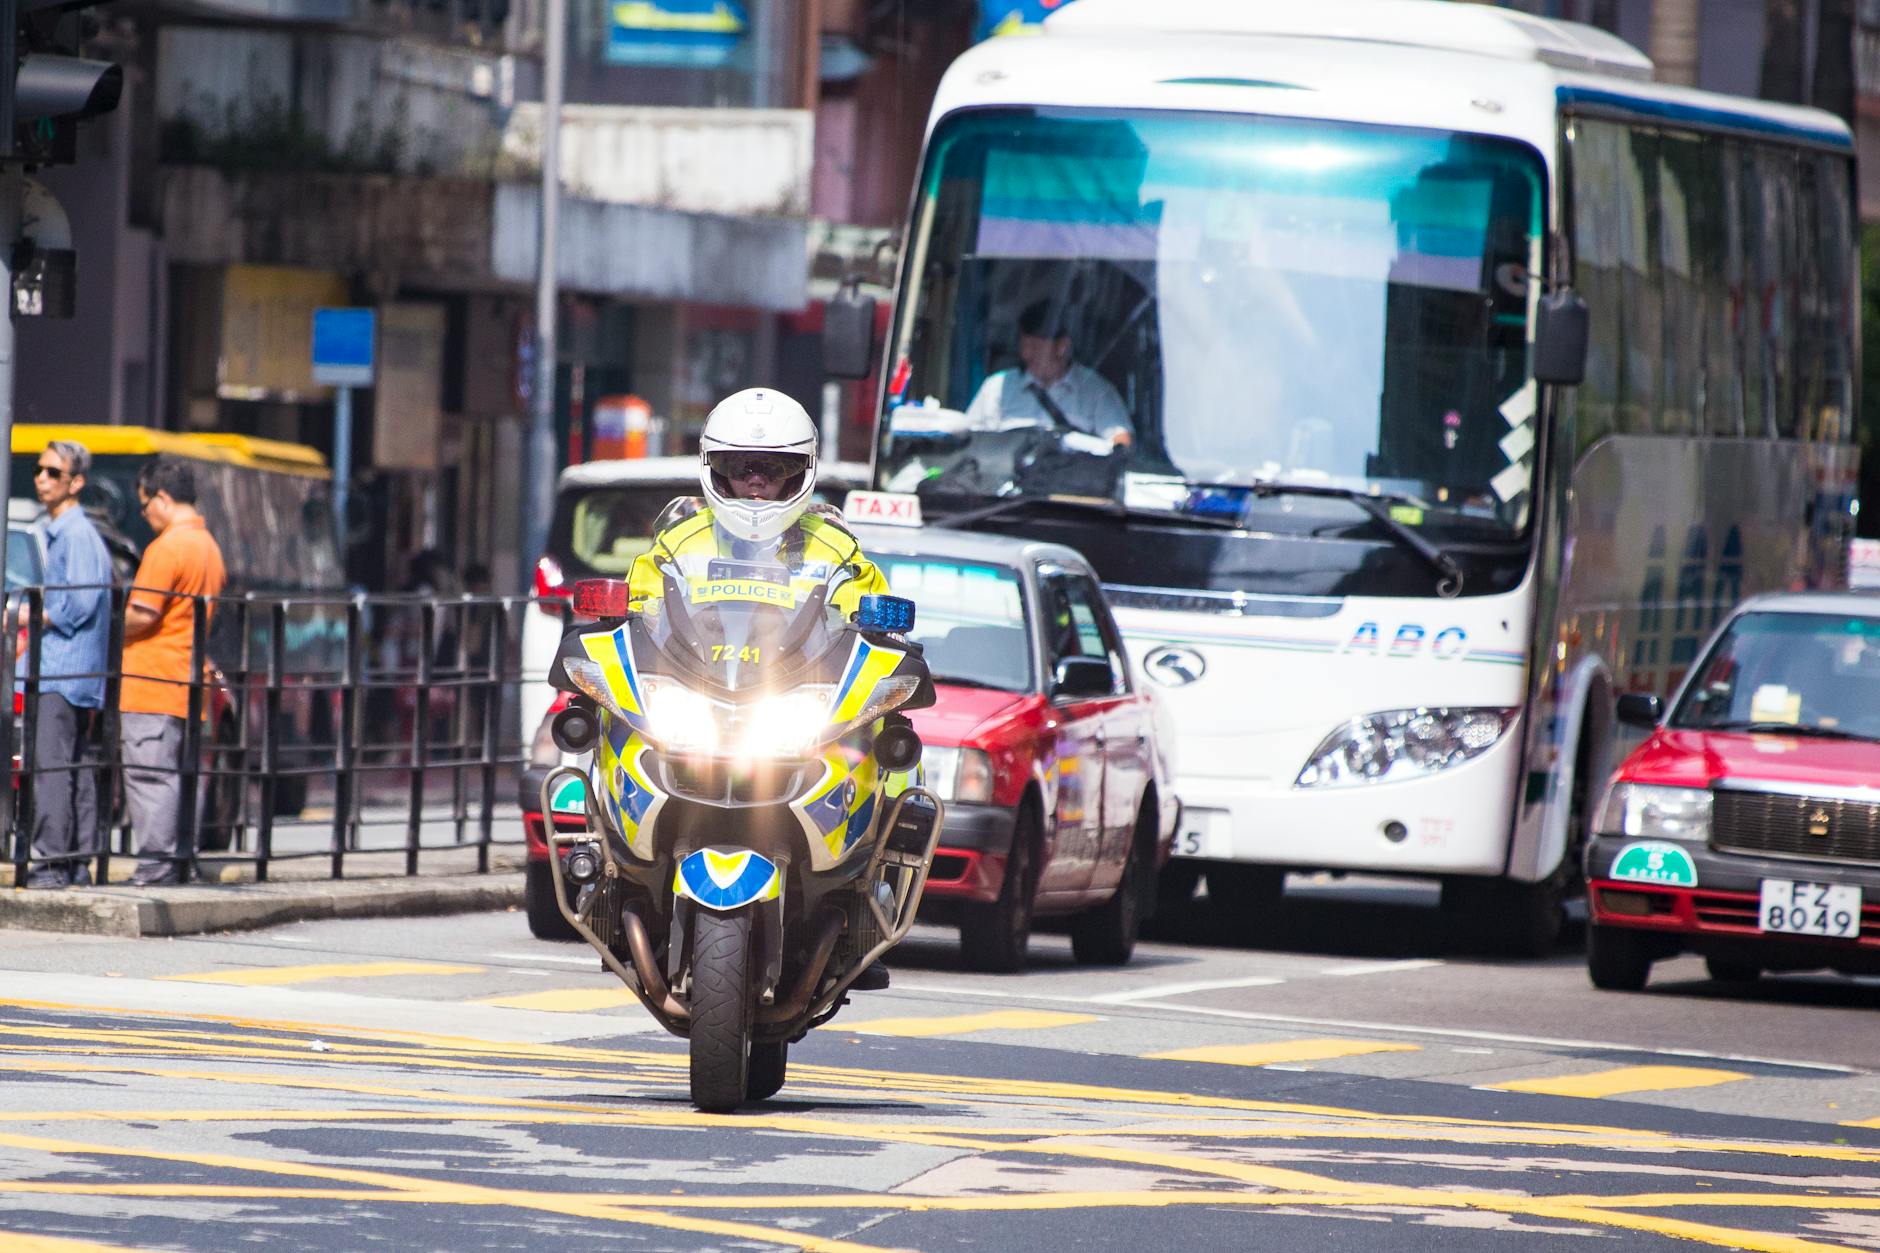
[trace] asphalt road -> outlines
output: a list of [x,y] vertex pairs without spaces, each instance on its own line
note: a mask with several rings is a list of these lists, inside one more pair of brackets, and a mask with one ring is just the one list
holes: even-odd
[[0,961],[0,1248],[564,1249],[1215,1248],[1462,1249],[1697,1244],[1762,1249],[1880,1248],[1880,987],[1790,976],[1725,996],[1694,962],[1670,962],[1642,996],[1594,993],[1572,953],[1539,964],[1488,961],[1416,889],[1301,886],[1275,917],[1248,931],[1191,905],[1123,971],[1078,968],[1062,936],[1039,936],[1033,971],[1004,979],[960,973],[949,933],[924,928],[895,955],[893,989],[866,996],[793,1050],[791,1078],[778,1098],[731,1117],[700,1116],[686,1101],[683,1043],[662,1034],[581,948],[533,941],[519,914],[300,924],[268,932],[154,942],[8,933]]

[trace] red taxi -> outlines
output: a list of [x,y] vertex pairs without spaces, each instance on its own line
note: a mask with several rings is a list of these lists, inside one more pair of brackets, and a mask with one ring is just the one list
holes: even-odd
[[1589,977],[1601,989],[1639,990],[1655,961],[1685,952],[1703,955],[1713,980],[1748,983],[1767,971],[1827,968],[1847,973],[1880,972],[1880,595],[1865,593],[1786,593],[1752,599],[1734,611],[1709,642],[1664,713],[1657,696],[1627,695],[1619,700],[1619,719],[1653,729],[1615,774],[1587,852]]
[[943,830],[921,908],[923,920],[958,926],[965,964],[985,972],[1023,969],[1034,916],[1067,915],[1077,961],[1120,965],[1130,959],[1141,922],[1155,900],[1154,880],[1168,856],[1179,813],[1166,752],[1172,738],[1156,733],[1160,710],[1132,673],[1117,629],[1092,568],[1071,548],[1000,536],[927,528],[857,526],[856,533],[895,591],[918,606],[915,631],[936,686],[936,706],[909,714],[922,739],[927,784],[947,802]]

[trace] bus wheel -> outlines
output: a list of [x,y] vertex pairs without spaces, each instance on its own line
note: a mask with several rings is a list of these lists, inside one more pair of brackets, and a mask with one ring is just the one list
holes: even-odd
[[1491,951],[1507,956],[1533,958],[1548,956],[1559,940],[1565,925],[1565,881],[1558,874],[1536,884],[1494,879],[1459,878],[1444,882],[1441,900],[1443,911],[1460,916],[1463,925],[1476,934]]
[[1238,863],[1212,863],[1205,870],[1207,894],[1218,916],[1243,924],[1259,921],[1261,916],[1279,904],[1284,894],[1285,872],[1281,867]]

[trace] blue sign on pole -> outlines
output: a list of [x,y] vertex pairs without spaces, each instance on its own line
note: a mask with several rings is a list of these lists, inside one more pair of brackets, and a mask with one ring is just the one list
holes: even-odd
[[371,308],[319,308],[314,311],[311,352],[313,381],[320,384],[340,386],[372,386],[375,372],[376,314]]
[[749,21],[745,5],[734,0],[614,0],[609,5],[608,37],[604,58],[609,64],[714,69],[728,65],[747,33]]

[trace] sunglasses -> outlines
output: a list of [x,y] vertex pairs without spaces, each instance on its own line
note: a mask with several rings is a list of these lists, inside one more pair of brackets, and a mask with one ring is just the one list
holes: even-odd
[[759,452],[729,452],[714,455],[711,468],[728,479],[737,480],[761,476],[774,482],[802,473],[808,468],[808,458],[798,454]]
[[35,478],[43,475],[49,477],[55,482],[68,477],[68,471],[58,467],[40,464],[35,467],[34,474]]

